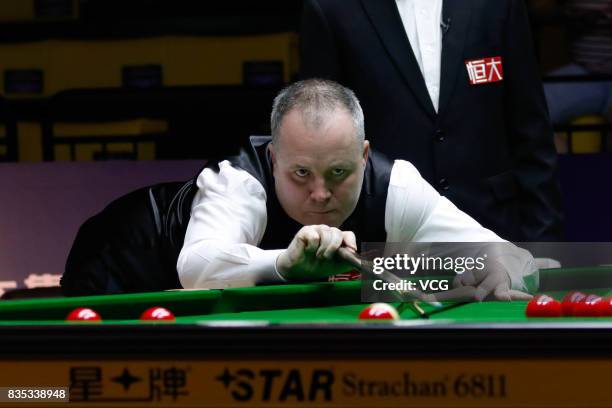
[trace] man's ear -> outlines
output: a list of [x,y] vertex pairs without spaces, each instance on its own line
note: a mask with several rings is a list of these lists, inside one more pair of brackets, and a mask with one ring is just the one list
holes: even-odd
[[370,145],[368,140],[364,140],[363,147],[363,151],[362,158],[363,156],[363,161],[364,167],[367,162],[367,158],[368,159]]
[[267,147],[267,148],[269,152],[273,167],[273,168],[276,167],[276,158],[275,151],[274,147],[272,143],[269,143]]

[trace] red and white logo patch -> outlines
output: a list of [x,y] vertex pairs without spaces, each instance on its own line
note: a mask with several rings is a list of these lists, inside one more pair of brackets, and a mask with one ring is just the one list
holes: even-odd
[[502,57],[493,57],[491,58],[485,58],[474,60],[469,60],[465,61],[471,85],[476,85],[488,83],[498,82],[503,80],[503,74]]

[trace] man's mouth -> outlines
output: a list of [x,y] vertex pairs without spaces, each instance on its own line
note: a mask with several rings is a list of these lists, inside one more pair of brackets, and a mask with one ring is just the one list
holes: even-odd
[[319,215],[323,215],[331,213],[335,211],[336,210],[329,210],[325,211],[312,211],[312,213]]

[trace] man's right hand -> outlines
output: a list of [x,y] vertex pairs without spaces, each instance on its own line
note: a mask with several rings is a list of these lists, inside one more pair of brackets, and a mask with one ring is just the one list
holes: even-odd
[[353,232],[340,230],[326,225],[312,225],[302,227],[295,236],[287,249],[278,256],[276,263],[277,271],[286,279],[290,281],[309,281],[347,272],[355,268],[352,264],[335,255],[340,247],[347,247],[356,253],[356,238]]

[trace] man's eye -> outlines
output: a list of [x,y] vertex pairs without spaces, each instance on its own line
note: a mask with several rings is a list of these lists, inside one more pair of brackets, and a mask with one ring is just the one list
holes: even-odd
[[345,175],[346,171],[347,170],[341,169],[334,169],[332,172],[333,175],[337,177],[339,177]]
[[304,169],[296,169],[294,173],[299,177],[305,177],[309,174],[308,170]]

